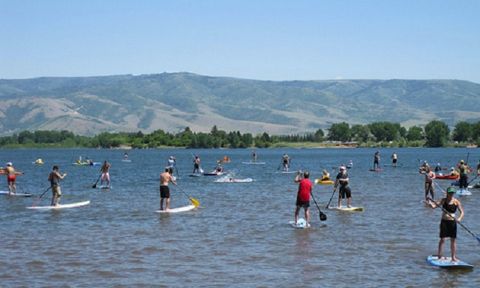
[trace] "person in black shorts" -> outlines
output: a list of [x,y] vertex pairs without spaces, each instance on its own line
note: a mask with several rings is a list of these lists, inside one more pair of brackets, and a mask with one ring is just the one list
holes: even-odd
[[170,208],[170,192],[168,184],[170,182],[176,185],[176,183],[173,177],[170,172],[170,168],[166,167],[164,172],[160,174],[160,210],[164,210],[164,201],[165,203],[165,210],[171,209]]
[[347,199],[347,207],[351,208],[351,190],[349,186],[348,187],[349,181],[348,174],[347,174],[345,166],[342,166],[338,169],[340,170],[336,177],[336,180],[334,186],[335,191],[339,185],[339,191],[338,206],[340,209],[341,205],[342,199]]
[[[440,226],[440,232],[439,236],[440,238],[438,246],[438,258],[441,259],[442,255],[443,246],[446,238],[450,238],[451,250],[451,255],[452,261],[458,261],[456,254],[456,244],[457,226],[457,222],[459,222],[463,219],[464,215],[464,211],[461,202],[457,199],[453,197],[456,191],[454,187],[450,187],[446,189],[447,196],[439,201],[429,201],[430,206],[433,208],[441,207],[443,211]],[[455,214],[457,210],[460,212],[458,219]]]

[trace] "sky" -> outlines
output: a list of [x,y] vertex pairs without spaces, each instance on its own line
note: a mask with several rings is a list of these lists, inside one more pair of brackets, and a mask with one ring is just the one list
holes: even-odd
[[170,1],[84,0],[0,0],[0,79],[13,79],[49,76],[88,76],[130,74],[151,74],[167,72],[189,72],[205,75],[267,80],[394,79],[458,79],[480,83],[480,0],[400,0],[396,1],[380,0],[329,0],[293,0],[287,1],[275,0],[174,0]]

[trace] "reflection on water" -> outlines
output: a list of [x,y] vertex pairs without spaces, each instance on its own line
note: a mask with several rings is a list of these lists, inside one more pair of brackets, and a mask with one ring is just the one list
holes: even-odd
[[[421,158],[451,166],[468,153],[463,149],[396,149],[401,167],[395,168],[386,165],[381,173],[369,172],[375,149],[256,149],[264,165],[245,165],[240,162],[250,161],[250,150],[168,150],[129,150],[130,163],[122,162],[123,151],[113,150],[0,150],[0,161],[13,161],[16,168],[26,173],[18,178],[19,191],[39,195],[48,187],[47,176],[53,164],[69,174],[62,183],[62,204],[91,199],[91,206],[59,211],[32,211],[25,209],[37,199],[6,197],[0,198],[0,233],[2,240],[0,251],[0,281],[2,287],[93,286],[215,286],[322,287],[380,287],[480,287],[479,269],[471,271],[453,271],[436,269],[426,264],[425,257],[436,252],[440,211],[425,208],[420,202],[423,198],[423,178],[416,172]],[[311,229],[291,229],[288,223],[293,217],[297,186],[293,181],[294,174],[279,174],[277,168],[281,155],[286,152],[292,157],[292,170],[309,169],[314,180],[325,167],[335,176],[339,164],[354,161],[354,167],[349,170],[354,206],[364,206],[366,211],[358,213],[340,212],[323,209],[332,194],[332,186],[314,186],[315,197],[328,220],[320,223],[317,207],[311,205]],[[154,213],[159,207],[158,176],[163,170],[170,155],[175,155],[178,163],[178,186],[201,203],[201,207],[193,211],[169,215]],[[208,171],[226,154],[233,160],[224,166],[239,178],[254,178],[253,183],[214,183],[215,177],[188,177],[192,169],[191,151],[201,156],[204,170]],[[77,167],[70,164],[79,154],[98,161],[109,160],[112,164],[111,175],[113,188],[109,190],[91,189],[99,174],[98,167]],[[475,265],[480,265],[479,249],[476,240],[459,227],[458,249],[459,257]],[[461,199],[466,211],[464,223],[474,232],[480,233],[478,190],[473,196]],[[187,205],[189,200],[177,187],[171,186],[172,207]],[[38,167],[30,163],[41,156],[47,164]],[[382,159],[388,159],[393,150],[381,149]],[[476,150],[469,150],[473,164],[480,156]],[[39,205],[49,205],[51,193],[42,198]],[[437,181],[445,189],[449,181]],[[331,203],[336,203],[337,193]]]

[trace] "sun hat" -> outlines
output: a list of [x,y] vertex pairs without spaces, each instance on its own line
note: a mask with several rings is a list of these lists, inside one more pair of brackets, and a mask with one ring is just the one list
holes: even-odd
[[13,166],[12,162],[8,162],[7,161],[6,166]]
[[345,166],[341,166],[340,165],[339,170],[346,170],[346,167]]
[[456,191],[457,190],[453,187],[448,187],[446,191],[448,193],[455,193]]

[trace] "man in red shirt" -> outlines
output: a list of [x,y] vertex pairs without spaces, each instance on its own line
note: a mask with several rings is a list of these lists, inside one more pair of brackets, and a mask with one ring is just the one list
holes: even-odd
[[309,226],[310,216],[309,210],[310,202],[310,196],[312,189],[312,183],[309,179],[309,171],[304,171],[303,173],[299,171],[296,176],[294,182],[299,183],[299,185],[296,202],[295,217],[295,225],[297,224],[300,208],[304,208],[305,215],[305,219],[307,223],[307,226]]

